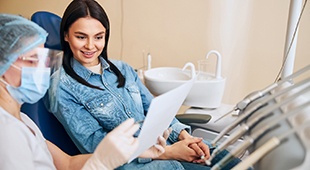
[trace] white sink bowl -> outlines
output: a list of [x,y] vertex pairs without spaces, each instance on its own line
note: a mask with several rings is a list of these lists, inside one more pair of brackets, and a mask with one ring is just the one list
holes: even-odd
[[[225,83],[225,78],[216,78],[213,74],[209,73],[204,73],[205,79],[200,81],[199,74],[190,92],[185,100],[183,104],[194,107],[207,108],[218,108],[221,104],[222,98],[224,93]],[[144,81],[146,86],[154,96],[160,95],[172,89],[177,87],[182,84],[186,81],[191,79],[191,72],[188,70],[182,71],[182,68],[166,67],[159,67],[148,70],[144,72]]]

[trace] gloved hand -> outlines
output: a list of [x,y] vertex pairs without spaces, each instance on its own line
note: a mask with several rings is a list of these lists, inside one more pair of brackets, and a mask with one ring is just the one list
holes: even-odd
[[122,165],[127,162],[130,157],[138,147],[139,143],[137,139],[133,137],[133,134],[139,129],[139,125],[134,123],[134,119],[128,119],[117,127],[112,131],[106,135],[106,136],[100,143],[91,157],[87,161],[83,167],[83,170],[95,169],[106,170],[114,169]]
[[157,142],[157,144],[156,144],[147,150],[142,153],[139,157],[142,158],[156,158],[158,157],[165,152],[166,142],[166,141],[168,138],[172,130],[170,127],[169,129],[165,130],[163,134],[163,136],[159,136]]

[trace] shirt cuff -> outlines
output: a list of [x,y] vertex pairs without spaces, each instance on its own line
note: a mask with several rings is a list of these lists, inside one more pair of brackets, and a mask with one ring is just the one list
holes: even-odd
[[143,164],[151,162],[153,160],[150,158],[138,158],[137,161],[139,163],[143,163]]
[[170,143],[174,143],[180,140],[178,140],[179,134],[180,134],[182,130],[186,130],[190,135],[191,133],[191,127],[187,125],[183,124],[176,120],[176,122],[174,119],[175,124],[174,122],[170,127],[172,128],[172,131],[168,139],[172,142]]

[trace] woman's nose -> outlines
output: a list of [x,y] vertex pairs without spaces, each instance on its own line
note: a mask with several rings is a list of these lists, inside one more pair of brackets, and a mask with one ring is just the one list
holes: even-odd
[[86,45],[85,43],[85,48],[90,49],[92,49],[94,47],[94,43],[92,39],[88,39]]

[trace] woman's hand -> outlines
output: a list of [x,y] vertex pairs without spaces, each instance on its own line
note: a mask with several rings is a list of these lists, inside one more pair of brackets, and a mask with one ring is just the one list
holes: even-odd
[[[202,141],[199,142],[190,144],[189,147],[193,149],[199,157],[198,159],[191,161],[194,163],[202,163],[206,162],[204,160],[209,158],[210,156],[210,151],[208,145],[207,145]],[[185,140],[183,139],[193,138],[187,131],[183,130],[183,132],[182,130],[179,136],[179,140]],[[200,159],[203,157],[205,159]]]
[[[210,149],[208,145],[206,145],[203,141],[199,141],[201,142],[191,144],[189,147],[193,149],[200,157],[199,159],[192,161],[195,163],[204,163],[204,160],[205,159],[208,159],[210,156]],[[181,131],[181,132],[179,136],[179,140],[183,140],[189,138],[193,138],[192,135],[191,135],[185,130]],[[203,159],[201,159],[202,155],[205,158]]]
[[183,161],[192,162],[192,161],[200,159],[200,155],[197,154],[196,151],[191,148],[190,145],[198,143],[202,141],[202,138],[198,138],[194,137],[195,138],[188,138],[177,142],[172,145],[166,147],[166,152],[159,157],[157,158],[160,159],[172,159],[180,161]]
[[158,157],[164,153],[165,151],[166,144],[166,140],[167,140],[172,130],[170,127],[169,129],[165,130],[163,134],[163,136],[159,136],[157,142],[157,144],[153,146],[144,152],[138,157],[142,158],[151,158],[153,159]]
[[208,145],[206,145],[203,141],[199,141],[201,142],[191,144],[189,147],[193,149],[199,156],[200,154],[200,158],[196,160],[193,160],[193,163],[201,163],[205,164],[205,160],[209,158],[210,156],[210,151]]

